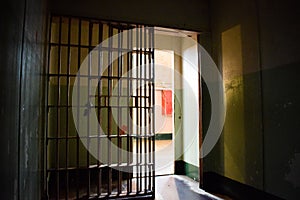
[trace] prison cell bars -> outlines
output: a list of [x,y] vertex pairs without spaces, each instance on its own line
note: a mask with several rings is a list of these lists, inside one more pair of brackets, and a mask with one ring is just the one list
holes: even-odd
[[[55,141],[55,167],[51,166],[46,158],[46,164],[48,179],[47,184],[47,192],[50,198],[60,199],[64,195],[66,200],[72,197],[71,191],[75,190],[70,185],[70,175],[71,171],[76,171],[76,186],[76,198],[82,198],[81,189],[82,189],[81,182],[82,171],[87,171],[86,194],[87,198],[93,197],[91,193],[91,170],[95,168],[90,162],[90,156],[89,151],[91,139],[90,130],[88,125],[86,138],[87,142],[86,167],[80,166],[80,140],[79,135],[73,136],[69,135],[71,118],[69,114],[73,106],[69,104],[70,98],[70,79],[75,79],[76,73],[71,73],[71,48],[77,48],[77,67],[78,71],[82,60],[81,55],[83,49],[90,51],[95,47],[92,43],[93,37],[93,27],[98,25],[98,43],[102,42],[103,38],[103,22],[98,20],[91,20],[61,16],[52,16],[50,20],[51,25],[50,30],[47,78],[48,82],[47,89],[47,109],[48,113],[47,118],[47,156],[51,158],[51,153],[49,145],[50,141]],[[127,37],[127,71],[130,71],[127,75],[127,92],[126,96],[129,103],[133,99],[134,104],[126,109],[128,118],[133,116],[133,108],[136,112],[136,123],[141,126],[136,131],[136,135],[133,135],[132,124],[127,119],[127,133],[125,138],[127,138],[127,166],[136,167],[137,172],[136,177],[131,177],[136,179],[136,191],[133,190],[133,182],[129,174],[127,177],[127,190],[125,195],[130,196],[142,194],[150,194],[154,196],[154,159],[154,103],[154,66],[153,62],[154,56],[154,29],[137,25],[135,26],[142,28],[136,34],[136,48],[133,47],[133,37],[132,25],[128,25],[129,29]],[[117,120],[120,125],[123,108],[120,106],[120,97],[124,96],[121,82],[117,96],[117,106],[110,105],[110,99],[112,95],[113,80],[119,80],[122,74],[123,64],[121,54],[123,50],[123,39],[121,35],[118,36],[118,47],[114,48],[111,39],[107,47],[98,46],[98,73],[96,77],[91,74],[91,56],[88,57],[88,75],[79,74],[77,103],[78,101],[78,113],[85,109],[89,110],[92,106],[88,101],[88,105],[82,106],[80,100],[80,78],[88,78],[87,86],[88,90],[88,97],[93,96],[90,92],[90,80],[100,78],[96,96],[98,105],[95,105],[99,118],[102,109],[106,108],[108,120],[107,125],[107,138],[117,138],[117,146],[122,149],[122,137],[120,127],[117,128],[117,134],[112,134],[112,109],[116,107],[118,115]],[[98,176],[97,181],[96,198],[114,198],[122,194],[122,172],[118,171],[117,194],[112,196],[112,181],[111,144],[108,144],[108,156],[109,160],[108,167],[107,193],[103,196],[102,170],[105,166],[99,160],[101,153],[101,136],[99,127],[97,132],[98,156],[96,167]],[[108,62],[111,63],[108,67],[108,76],[100,76],[102,51],[108,51]],[[132,66],[132,62],[133,54],[136,54],[136,64],[147,64],[147,57],[150,64],[149,69],[149,77],[147,77],[147,69],[139,66],[135,78],[131,72]],[[71,145],[69,143],[72,139],[76,139],[76,167],[69,167],[70,149]],[[50,100],[50,87],[51,79],[57,79],[56,93],[56,105],[51,105]],[[78,33],[77,44],[71,43],[71,29],[73,19],[78,22]],[[129,151],[132,151],[133,138],[136,138],[136,153],[140,155],[136,157],[136,166],[132,165]],[[112,71],[113,65],[111,62],[113,52],[117,51],[118,55],[117,64],[118,62],[117,76],[115,77]],[[88,44],[82,44],[82,23],[88,23]],[[62,73],[62,48],[67,48],[67,55],[66,74]],[[53,131],[50,113],[56,108],[56,132],[55,136],[48,131]],[[65,142],[65,165],[63,169],[60,164],[60,154],[64,150],[60,148],[60,142]],[[62,28],[63,18],[67,25],[67,43],[62,43]],[[54,42],[51,37],[55,37],[52,27],[54,22],[53,18],[58,19],[58,34],[56,31],[56,36],[58,36],[58,41]],[[140,88],[136,91],[135,96],[131,94],[132,84],[134,79],[138,87],[139,81],[144,85],[144,89]],[[62,98],[62,81],[66,79],[66,105],[63,105]],[[108,86],[107,96],[102,94],[102,80],[107,80]],[[66,125],[65,126],[66,132],[64,136],[62,132],[63,114],[63,110],[65,114]],[[114,26],[109,23],[105,23],[109,26],[108,36],[112,37]],[[51,55],[55,46],[57,49],[57,62]],[[118,154],[118,166],[122,165],[122,156]],[[124,29],[117,23],[117,30],[120,34]],[[151,125],[143,131],[142,126],[146,126],[147,122]],[[55,174],[55,182],[51,183],[53,174]],[[63,183],[62,179],[65,179],[64,192],[62,188]],[[143,150],[142,146],[144,142],[144,159],[142,155]],[[56,185],[55,191],[49,187]],[[103,96],[105,105],[101,105]],[[144,39],[143,41],[142,29],[144,29]],[[148,34],[148,51],[147,48],[147,32]],[[77,124],[79,121],[79,114],[77,116]],[[143,166],[146,171],[142,174]],[[87,122],[89,125],[90,121],[88,116]],[[57,67],[56,73],[52,70]],[[146,153],[149,153],[148,162]],[[65,172],[65,177],[63,177],[63,172]],[[144,187],[142,182],[144,179]]]

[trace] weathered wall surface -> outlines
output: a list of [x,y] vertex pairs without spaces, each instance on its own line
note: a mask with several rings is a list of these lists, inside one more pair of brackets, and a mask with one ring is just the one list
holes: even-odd
[[2,129],[1,134],[1,142],[0,149],[2,162],[0,171],[1,175],[1,198],[6,199],[40,199],[40,177],[40,168],[39,162],[42,155],[40,150],[41,132],[40,123],[41,101],[42,75],[44,67],[43,63],[45,44],[44,46],[45,32],[45,2],[33,0],[22,1],[17,0],[4,2],[0,25],[1,35],[0,39],[1,43],[0,61],[1,63],[1,125]]

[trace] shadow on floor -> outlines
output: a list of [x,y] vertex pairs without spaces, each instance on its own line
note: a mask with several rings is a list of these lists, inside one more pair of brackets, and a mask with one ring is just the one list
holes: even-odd
[[217,200],[221,198],[219,198],[214,196],[198,188],[198,182],[188,178],[189,177],[174,175],[170,175],[172,176],[162,176],[156,177],[156,199],[159,200],[165,200],[169,199],[176,200],[185,200],[187,199],[192,200]]

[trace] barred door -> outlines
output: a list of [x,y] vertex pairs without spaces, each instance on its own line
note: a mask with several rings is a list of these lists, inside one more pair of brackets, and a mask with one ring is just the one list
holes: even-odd
[[[82,18],[62,16],[51,16],[50,25],[47,77],[47,111],[45,167],[45,196],[49,199],[74,199],[153,198],[155,185],[154,178],[154,143],[155,139],[154,126],[154,29],[150,27]],[[96,120],[92,117],[96,115]]]

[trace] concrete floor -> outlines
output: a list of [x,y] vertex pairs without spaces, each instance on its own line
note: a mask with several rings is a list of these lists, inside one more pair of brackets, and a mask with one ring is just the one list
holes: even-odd
[[199,183],[185,176],[177,175],[170,175],[168,176],[160,176],[156,177],[156,191],[155,196],[156,196],[155,200],[220,200],[222,199],[211,194],[207,193],[203,190],[199,189]]
[[174,159],[175,161],[174,154],[174,141],[172,140],[156,140],[155,143],[156,152],[155,155],[155,170],[156,168],[155,174],[158,175],[167,175],[174,174]]
[[155,143],[156,150],[155,159],[156,169],[155,173],[157,177],[155,178],[156,186],[156,193],[155,195],[157,200],[180,200],[182,199],[187,200],[191,200],[204,199],[202,200],[221,199],[220,198],[205,192],[204,190],[199,189],[199,183],[186,176],[176,175],[170,175],[174,173],[174,145],[172,140],[156,140]]
[[[175,158],[174,153],[174,141],[172,140],[156,140],[155,143],[155,174],[158,175],[167,175],[174,174],[174,162]],[[133,142],[133,150],[135,153],[136,149],[136,144],[134,140]],[[144,143],[142,141],[142,148],[144,147]]]

